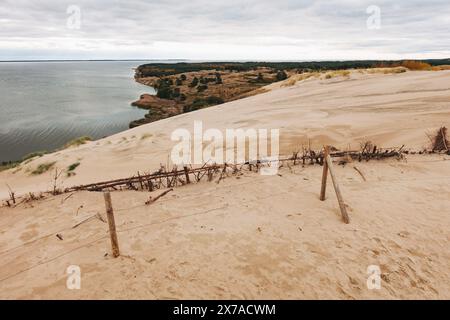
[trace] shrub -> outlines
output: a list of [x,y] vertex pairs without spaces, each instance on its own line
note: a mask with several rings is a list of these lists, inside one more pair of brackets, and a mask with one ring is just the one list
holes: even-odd
[[186,81],[187,78],[186,75],[182,74],[180,77],[181,81]]
[[224,102],[224,100],[222,98],[215,96],[210,96],[206,98],[206,100],[207,104],[212,105],[216,105],[225,103]]
[[197,88],[197,91],[200,92],[202,92],[208,89],[208,86],[204,84],[201,84],[203,85],[199,85]]
[[222,77],[221,79],[221,74],[219,73],[217,73],[215,74],[216,78],[216,84],[222,84],[223,82]]
[[156,94],[158,98],[165,99],[171,99],[173,94],[173,92],[169,85],[164,82],[160,82],[162,83],[158,86],[157,94]]
[[276,77],[277,81],[282,81],[287,79],[287,75],[285,71],[278,71]]
[[258,75],[256,81],[259,82],[264,82],[264,78],[262,74],[263,73],[258,73]]
[[172,95],[173,98],[177,98],[180,97],[181,91],[180,93],[180,88],[175,88]]
[[406,60],[401,63],[401,66],[408,68],[410,70],[431,70],[431,65],[427,63],[419,61],[411,60]]
[[192,88],[197,86],[199,82],[199,79],[196,77],[195,76],[189,86],[189,87],[193,87]]

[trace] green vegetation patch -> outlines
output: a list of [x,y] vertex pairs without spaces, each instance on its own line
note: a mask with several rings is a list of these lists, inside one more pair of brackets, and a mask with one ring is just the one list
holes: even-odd
[[[296,69],[304,71],[337,70],[360,68],[366,69],[376,67],[382,64],[388,66],[402,64],[404,60],[352,60],[348,61],[322,61],[300,62],[224,62],[202,63],[174,63],[170,64],[160,63],[152,63],[139,66],[136,71],[136,77],[162,77],[179,74],[179,73],[196,72],[206,70],[233,71],[245,71],[254,70],[261,67],[266,67],[278,70],[291,70]],[[419,60],[432,66],[446,65],[450,64],[450,59],[430,59],[428,60]],[[198,83],[194,83],[191,87],[195,87]]]
[[74,147],[82,145],[90,141],[92,141],[92,138],[88,136],[83,136],[70,141],[64,145],[63,149],[69,148],[70,147]]
[[48,171],[52,168],[53,168],[56,163],[57,162],[48,162],[46,163],[40,164],[36,169],[31,172],[32,175],[39,175]]
[[69,167],[68,165],[67,171],[70,172],[75,170],[80,164],[80,162],[78,162],[71,164]]

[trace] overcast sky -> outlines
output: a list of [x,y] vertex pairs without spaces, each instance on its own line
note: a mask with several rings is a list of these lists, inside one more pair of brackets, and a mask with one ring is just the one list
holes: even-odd
[[329,0],[325,1],[299,0],[249,0],[245,1],[229,0],[216,1],[212,0],[163,0],[159,1],[141,0],[71,0],[0,0],[0,60],[41,59],[151,59],[268,60],[381,59],[430,58],[450,57],[450,0],[358,0]]

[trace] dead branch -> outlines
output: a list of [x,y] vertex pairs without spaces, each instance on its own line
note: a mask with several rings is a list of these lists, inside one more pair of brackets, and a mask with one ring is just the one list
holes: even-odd
[[160,198],[164,196],[170,192],[173,191],[173,188],[170,189],[165,191],[156,197],[154,198],[150,197],[149,200],[144,203],[147,205],[149,205],[155,202]]

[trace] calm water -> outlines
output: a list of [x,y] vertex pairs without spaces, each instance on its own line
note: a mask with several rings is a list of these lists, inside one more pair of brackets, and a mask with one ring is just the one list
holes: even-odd
[[133,78],[134,74],[133,68],[145,62],[134,61],[130,62],[121,61],[119,62],[34,62],[0,63],[0,161],[16,160],[33,151],[57,149],[72,139],[85,135],[96,139],[128,129],[129,122],[143,117],[146,111],[131,107],[130,103],[138,98],[140,94],[153,92],[151,88],[136,83]]

